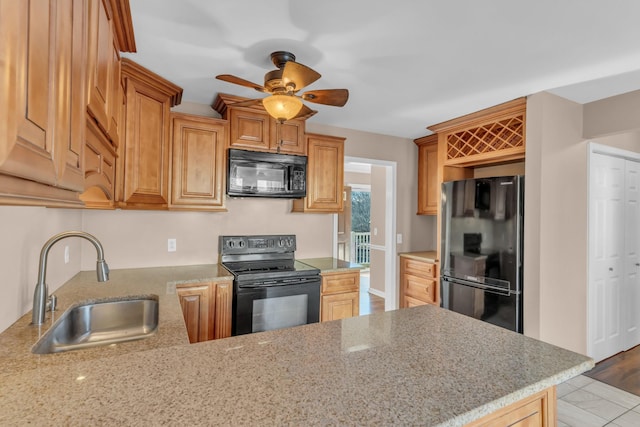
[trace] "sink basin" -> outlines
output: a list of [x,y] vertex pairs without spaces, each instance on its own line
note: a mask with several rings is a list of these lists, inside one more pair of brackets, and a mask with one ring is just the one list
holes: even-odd
[[60,317],[32,348],[32,352],[38,354],[46,354],[93,347],[145,338],[155,334],[158,326],[158,295],[139,295],[91,300],[75,304],[65,311]]

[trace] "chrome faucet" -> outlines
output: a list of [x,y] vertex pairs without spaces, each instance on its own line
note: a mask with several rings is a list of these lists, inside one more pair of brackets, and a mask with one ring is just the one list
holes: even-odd
[[95,247],[97,251],[97,265],[96,269],[98,282],[104,282],[109,280],[109,269],[107,264],[104,259],[104,252],[101,243],[93,235],[80,231],[67,231],[55,235],[48,240],[44,245],[40,254],[38,278],[34,293],[32,316],[32,324],[36,325],[40,325],[44,323],[46,309],[48,305],[52,311],[55,309],[55,297],[48,297],[48,290],[45,281],[48,253],[51,247],[57,242],[62,239],[70,237],[80,237],[90,241]]

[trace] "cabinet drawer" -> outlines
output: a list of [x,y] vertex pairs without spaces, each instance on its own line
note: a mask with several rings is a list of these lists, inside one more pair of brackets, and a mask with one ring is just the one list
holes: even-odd
[[322,277],[322,287],[321,291],[323,295],[326,294],[342,293],[347,292],[359,292],[359,286],[360,276],[359,271],[351,273],[323,274]]
[[403,262],[404,273],[410,274],[421,277],[430,278],[436,278],[436,265],[432,263],[405,258]]
[[357,317],[359,314],[359,292],[348,292],[339,294],[322,296],[321,305],[321,320],[322,322],[342,319],[352,317]]
[[405,294],[406,296],[418,299],[427,303],[435,303],[435,291],[436,281],[431,279],[426,279],[407,274],[405,276]]
[[419,306],[429,304],[426,302],[422,301],[418,299],[413,298],[409,296],[404,296],[405,300],[405,304],[404,307],[407,308]]

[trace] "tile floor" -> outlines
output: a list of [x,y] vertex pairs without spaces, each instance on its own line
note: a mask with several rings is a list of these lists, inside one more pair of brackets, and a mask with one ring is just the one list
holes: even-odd
[[558,427],[600,427],[604,426],[613,427],[640,427],[640,397],[585,376],[581,375],[561,384],[557,388]]

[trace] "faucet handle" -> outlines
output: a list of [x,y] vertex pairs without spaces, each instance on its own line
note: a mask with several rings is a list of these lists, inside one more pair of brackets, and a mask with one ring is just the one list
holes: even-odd
[[52,295],[48,298],[47,309],[52,312],[56,310],[57,306],[57,297],[56,295]]

